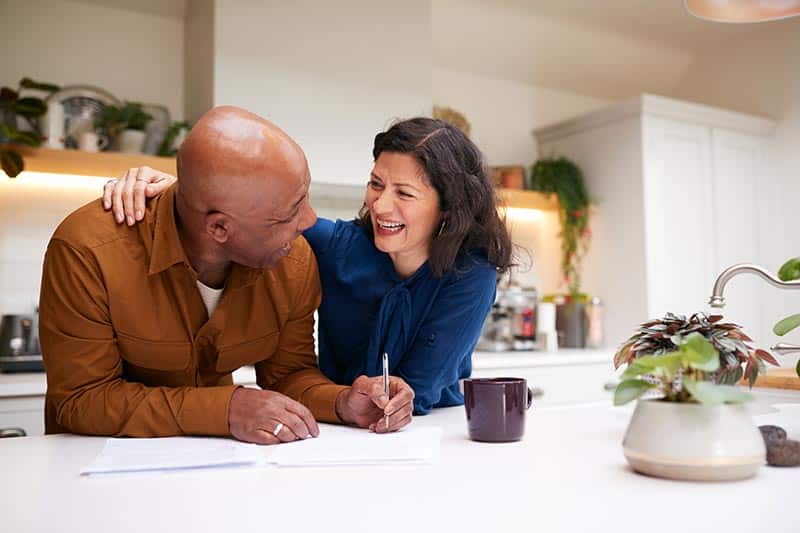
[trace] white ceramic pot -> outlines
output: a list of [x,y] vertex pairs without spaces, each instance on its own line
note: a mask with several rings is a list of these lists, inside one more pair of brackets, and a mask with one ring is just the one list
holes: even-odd
[[125,153],[142,153],[146,136],[145,132],[136,130],[126,129],[121,132],[118,138],[119,151]]
[[745,479],[754,476],[765,461],[766,449],[760,432],[751,417],[745,405],[726,405],[707,407],[700,404],[668,402],[656,400],[640,400],[632,416],[623,441],[624,454],[629,463],[636,471],[649,475],[673,479],[713,481]]

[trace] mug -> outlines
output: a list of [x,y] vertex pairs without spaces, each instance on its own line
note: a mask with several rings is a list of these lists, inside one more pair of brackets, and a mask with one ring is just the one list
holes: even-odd
[[104,136],[100,136],[95,132],[88,131],[81,133],[79,140],[79,150],[87,152],[98,152],[106,148],[108,144],[108,139]]
[[470,439],[483,442],[511,442],[520,440],[524,434],[526,411],[531,407],[533,394],[524,378],[499,377],[497,378],[470,378],[464,380],[464,395],[468,429]]

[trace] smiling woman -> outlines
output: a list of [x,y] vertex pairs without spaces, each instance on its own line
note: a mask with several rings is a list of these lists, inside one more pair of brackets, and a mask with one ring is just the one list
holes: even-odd
[[[496,207],[496,199],[481,152],[462,132],[445,122],[428,118],[416,118],[399,122],[376,136],[372,154],[375,161],[358,218],[350,221],[320,219],[303,233],[317,257],[323,296],[319,311],[319,367],[330,379],[349,386],[359,375],[378,376],[382,375],[382,354],[387,353],[390,373],[405,380],[415,391],[414,413],[425,414],[433,408],[463,404],[458,382],[472,373],[471,355],[495,296],[497,274],[511,265],[511,240]],[[111,195],[109,189],[124,186],[131,178],[146,181],[129,200],[135,204],[160,193],[175,181],[162,173],[135,171],[116,184],[107,187],[105,198],[122,216],[123,196]]]

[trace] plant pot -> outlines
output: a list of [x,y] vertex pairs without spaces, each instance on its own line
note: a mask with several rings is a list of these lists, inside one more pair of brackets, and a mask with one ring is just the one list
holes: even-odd
[[587,337],[589,326],[586,304],[579,302],[570,302],[566,303],[559,303],[556,307],[556,327],[558,334],[558,343],[559,347],[570,348],[585,348],[587,343]]
[[117,140],[119,149],[120,152],[127,153],[142,153],[146,136],[145,132],[137,130],[127,129],[121,132]]
[[623,441],[623,448],[626,459],[634,470],[652,476],[683,480],[720,481],[747,479],[754,476],[765,461],[766,453],[765,445],[761,434],[744,405],[725,405],[710,407],[694,403],[680,403],[655,400],[640,400],[632,416]]

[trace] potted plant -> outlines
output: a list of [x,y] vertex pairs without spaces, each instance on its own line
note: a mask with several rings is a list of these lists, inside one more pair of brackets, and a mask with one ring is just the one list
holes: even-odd
[[561,263],[562,281],[567,286],[567,294],[562,296],[554,295],[547,298],[557,304],[557,328],[559,332],[559,342],[562,346],[580,348],[585,347],[589,325],[587,313],[590,297],[580,291],[580,270],[582,260],[588,250],[591,234],[589,225],[590,201],[582,172],[575,163],[564,157],[539,159],[532,167],[530,188],[541,192],[556,194],[559,201],[559,219],[561,227]]
[[95,127],[104,131],[109,137],[120,152],[131,153],[141,153],[144,145],[146,135],[144,130],[147,124],[153,117],[149,114],[144,112],[140,103],[134,102],[125,102],[121,108],[111,105],[105,107],[102,113],[95,122]]
[[[17,144],[35,147],[39,146],[42,140],[38,120],[47,112],[47,104],[40,98],[29,96],[21,97],[22,90],[37,90],[49,93],[59,90],[59,86],[34,81],[29,78],[23,78],[16,90],[9,87],[1,87],[0,92],[0,161],[2,165],[2,170],[11,178],[15,177],[24,170],[24,162],[20,152],[10,145]],[[20,130],[17,118],[22,118],[29,126],[28,130]]]
[[762,436],[743,404],[753,399],[750,393],[741,389],[738,383],[744,374],[752,384],[767,362],[777,366],[777,362],[767,351],[749,347],[750,338],[734,324],[720,322],[721,317],[696,314],[689,319],[668,313],[665,318],[644,323],[614,356],[615,367],[627,366],[615,391],[614,404],[621,405],[639,399],[624,438],[623,449],[627,460],[636,471],[660,477],[696,480],[731,480],[752,477],[765,460],[766,450]]
[[[800,279],[800,257],[796,257],[788,260],[779,268],[778,276],[781,281],[792,281]],[[779,336],[783,336],[800,326],[800,313],[787,316],[774,325],[773,332]],[[795,369],[798,376],[800,376],[800,359],[798,359]]]

